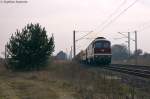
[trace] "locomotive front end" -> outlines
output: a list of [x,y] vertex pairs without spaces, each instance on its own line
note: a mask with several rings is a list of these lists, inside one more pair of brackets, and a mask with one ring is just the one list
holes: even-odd
[[111,54],[112,56],[111,51],[111,45],[110,41],[109,41],[105,39],[99,39],[99,38],[95,40],[93,44],[94,55],[94,59],[96,63],[101,64],[110,64],[111,62]]

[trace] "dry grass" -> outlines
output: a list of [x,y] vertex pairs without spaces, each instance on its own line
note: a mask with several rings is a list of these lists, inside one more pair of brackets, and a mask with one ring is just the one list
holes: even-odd
[[[117,77],[115,77],[110,73],[106,71],[98,71],[93,68],[86,69],[82,66],[76,63],[64,61],[54,61],[47,69],[39,71],[25,72],[12,72],[5,70],[6,69],[1,70],[0,77],[0,99],[124,99],[128,96],[130,98],[131,98],[131,94],[130,87],[126,85],[121,83]],[[147,98],[142,98],[145,99]]]
[[[59,78],[55,77],[53,72],[50,72],[46,70],[37,71],[29,72],[13,72],[7,71],[3,69],[1,73],[0,74],[0,99],[60,99],[60,97],[62,94],[66,94],[67,92],[67,87],[70,87],[70,86],[67,82],[59,80]],[[69,89],[71,88],[68,88]]]

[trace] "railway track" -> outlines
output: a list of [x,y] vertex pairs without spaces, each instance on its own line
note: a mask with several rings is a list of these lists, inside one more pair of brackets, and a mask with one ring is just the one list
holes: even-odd
[[144,66],[130,65],[115,64],[112,64],[108,66],[103,67],[105,68],[103,69],[107,69],[115,71],[124,73],[137,76],[145,78],[149,78],[150,80],[150,67],[148,66]]

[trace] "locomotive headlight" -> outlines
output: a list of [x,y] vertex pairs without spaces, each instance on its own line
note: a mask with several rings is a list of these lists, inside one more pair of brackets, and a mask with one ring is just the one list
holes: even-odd
[[98,56],[95,56],[96,59]]
[[111,58],[111,56],[108,56],[108,58]]

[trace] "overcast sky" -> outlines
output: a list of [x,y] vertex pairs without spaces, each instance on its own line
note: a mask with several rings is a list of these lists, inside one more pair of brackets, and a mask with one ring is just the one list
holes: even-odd
[[[28,3],[0,3],[0,52],[4,52],[4,45],[8,42],[11,35],[13,33],[18,29],[22,29],[26,24],[31,23],[41,23],[42,27],[46,27],[49,37],[53,32],[55,39],[55,54],[61,50],[69,52],[72,45],[72,34],[73,30],[81,31],[76,33],[76,37],[77,39],[89,32],[80,32],[83,31],[95,31],[86,37],[91,38],[98,36],[103,36],[112,41],[112,44],[126,44],[126,39],[115,40],[114,38],[118,38],[122,37],[118,32],[138,31],[138,48],[142,49],[145,51],[150,52],[150,46],[148,45],[150,42],[150,0],[139,0],[130,8],[114,21],[112,20],[118,15],[136,0],[28,0]],[[86,48],[91,40],[87,39],[82,40],[77,42],[77,46],[78,50]],[[131,41],[132,51],[134,47],[134,42]],[[134,38],[134,33],[132,33],[130,37]],[[109,25],[106,24],[112,21],[111,25],[110,23]]]

